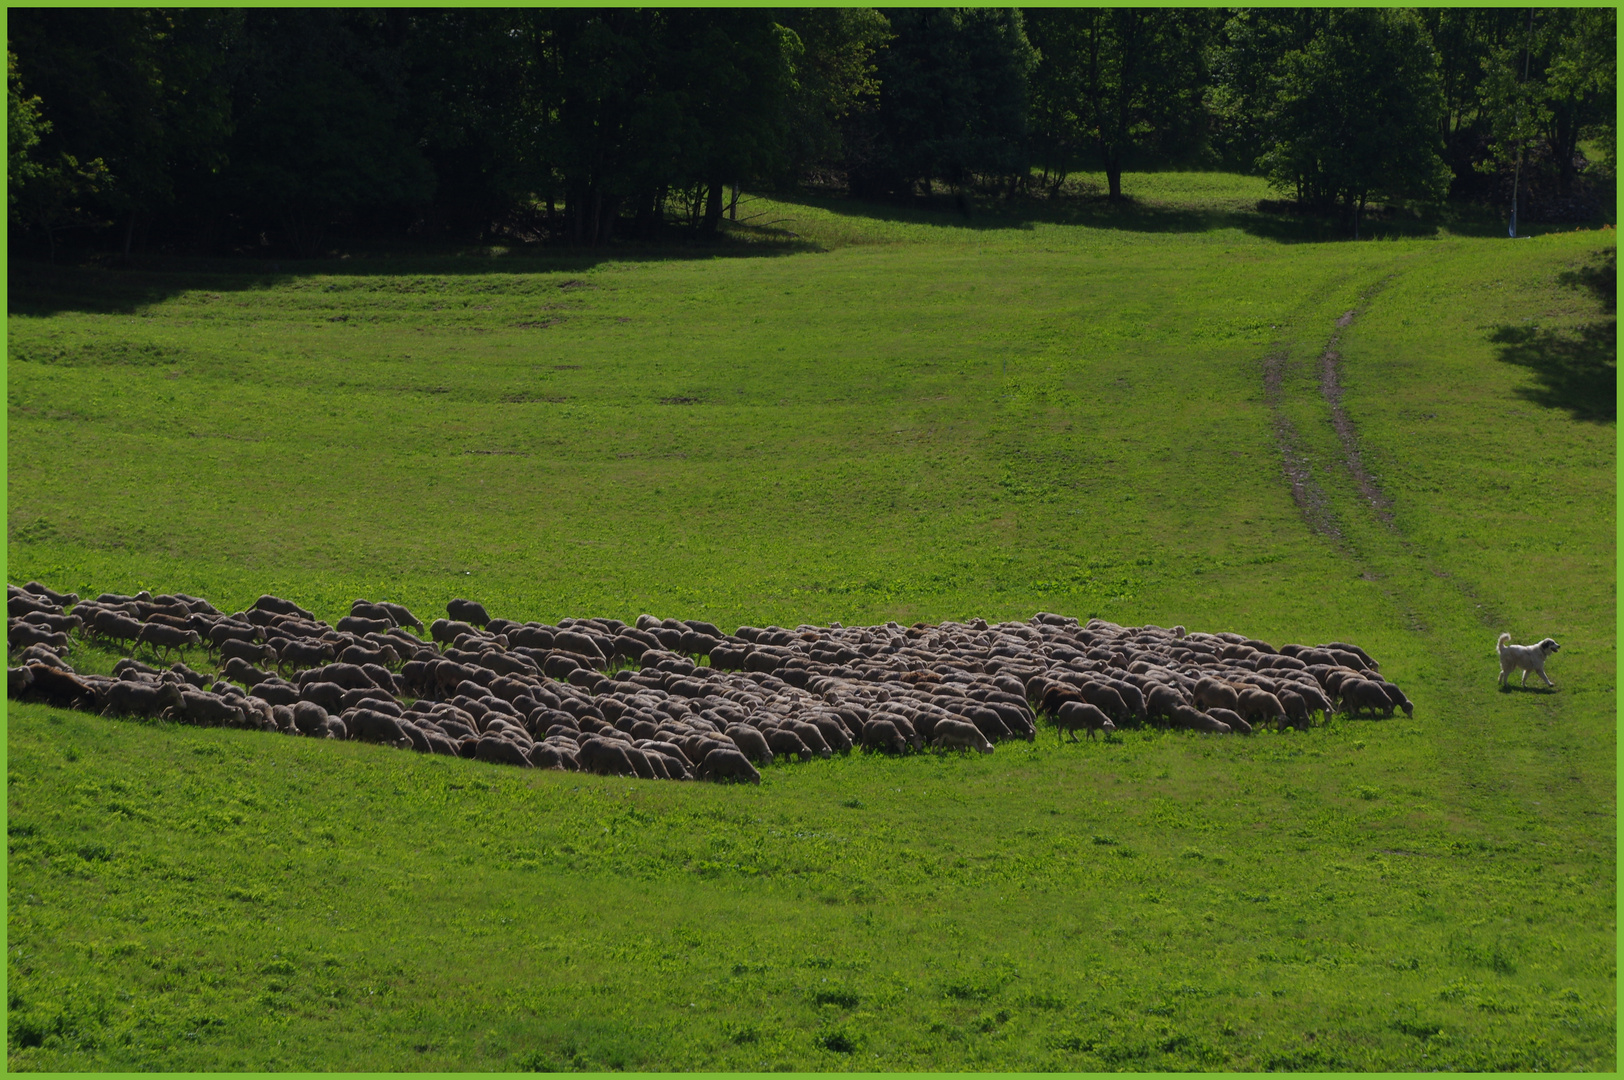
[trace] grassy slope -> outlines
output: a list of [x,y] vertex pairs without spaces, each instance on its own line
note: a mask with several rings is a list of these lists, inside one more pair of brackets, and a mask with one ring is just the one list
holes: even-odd
[[[95,591],[153,585],[241,603],[270,588],[334,614],[353,596],[384,593],[430,611],[456,593],[524,617],[654,612],[737,622],[1025,617],[1038,608],[1301,640],[1340,637],[1370,646],[1418,702],[1417,718],[1238,742],[1140,733],[1093,747],[1006,747],[986,761],[853,761],[775,770],[752,792],[543,776],[220,732],[166,731],[14,706],[10,718],[12,1064],[17,1067],[1077,1067],[1610,1068],[1613,1061],[1613,431],[1518,399],[1527,373],[1497,360],[1492,328],[1532,318],[1563,326],[1591,317],[1584,296],[1555,284],[1603,241],[1578,233],[1511,246],[1457,237],[1350,245],[1282,242],[1271,224],[1197,212],[1238,192],[1168,190],[1109,229],[1032,218],[953,225],[917,212],[861,217],[838,205],[765,207],[825,253],[680,261],[435,260],[266,277],[203,267],[152,275],[12,272],[9,576]],[[1378,525],[1350,491],[1309,372],[1336,319],[1385,281],[1342,342],[1347,407],[1395,507],[1396,530]],[[1331,545],[1305,529],[1282,483],[1259,372],[1265,351],[1292,356],[1287,409],[1312,443],[1345,537]],[[1494,694],[1491,642],[1499,627],[1562,639],[1557,695]]]

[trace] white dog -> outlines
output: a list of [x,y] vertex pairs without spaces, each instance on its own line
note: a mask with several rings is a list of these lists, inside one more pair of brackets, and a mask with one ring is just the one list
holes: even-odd
[[1551,688],[1555,685],[1545,673],[1544,666],[1546,657],[1560,648],[1559,644],[1551,638],[1547,638],[1532,646],[1511,645],[1511,634],[1502,632],[1498,640],[1498,651],[1501,667],[1498,684],[1506,686],[1509,674],[1520,670],[1522,674],[1520,685],[1525,685],[1528,672],[1537,673]]

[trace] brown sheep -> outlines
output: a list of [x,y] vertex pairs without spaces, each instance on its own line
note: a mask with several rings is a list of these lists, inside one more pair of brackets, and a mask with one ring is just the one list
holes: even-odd
[[717,747],[708,752],[699,764],[695,774],[698,779],[707,780],[746,782],[758,784],[762,781],[760,774],[744,755],[734,748]]
[[320,738],[326,735],[329,718],[327,710],[320,705],[310,701],[300,701],[291,706],[295,726],[306,736]]
[[223,696],[209,692],[181,689],[182,705],[165,710],[164,716],[183,722],[201,726],[223,726],[240,727],[247,726],[247,717],[242,708]]
[[834,753],[817,726],[795,718],[790,718],[781,726],[781,730],[786,729],[794,732],[808,748],[820,758],[827,759]]
[[1146,696],[1145,712],[1147,720],[1166,719],[1171,721],[1174,709],[1187,703],[1179,693],[1167,685],[1158,683],[1152,687]]
[[466,622],[443,619],[437,619],[429,627],[430,638],[435,642],[444,645],[451,645],[462,635],[482,636],[476,627]]
[[348,710],[340,719],[345,723],[353,739],[378,743],[404,749],[412,746],[412,740],[402,729],[400,720],[386,713],[366,707],[359,707]]
[[746,724],[729,725],[726,732],[741,752],[754,763],[760,765],[768,765],[772,763],[774,755],[765,738],[759,730]]
[[1383,680],[1379,684],[1387,695],[1392,703],[1399,708],[1408,716],[1413,716],[1413,704],[1406,696],[1400,688],[1394,684]]
[[1381,683],[1362,679],[1346,679],[1340,684],[1339,699],[1343,711],[1352,717],[1367,712],[1388,717],[1393,715],[1395,704],[1384,689]]
[[104,698],[106,703],[100,714],[104,716],[120,716],[132,714],[149,717],[160,716],[165,709],[184,707],[180,687],[173,683],[149,683],[118,680],[108,686]]
[[271,673],[254,667],[246,661],[236,658],[228,659],[221,667],[220,673],[224,678],[250,686],[256,686],[260,683],[273,677]]
[[1198,680],[1190,702],[1198,709],[1206,709],[1217,707],[1232,711],[1238,710],[1239,696],[1234,686],[1217,678],[1207,676]]
[[369,633],[382,633],[396,626],[391,619],[373,619],[352,615],[339,619],[334,628],[340,633],[352,633],[358,635],[363,635]]
[[908,751],[909,744],[889,717],[874,717],[864,724],[860,743],[864,748],[890,754],[902,755]]
[[275,664],[280,660],[277,650],[269,644],[247,641],[236,638],[228,638],[219,644],[219,654],[222,661],[237,658],[252,664],[262,663]]
[[984,754],[994,753],[993,745],[976,725],[965,721],[944,718],[938,721],[934,727],[931,745],[939,749],[972,749]]
[[1097,731],[1115,732],[1116,727],[1109,717],[1097,706],[1088,702],[1066,702],[1055,715],[1057,740],[1062,732],[1069,734],[1069,741],[1077,742],[1075,732],[1080,729],[1086,730],[1091,739],[1095,737]]
[[1082,700],[1095,706],[1106,715],[1115,721],[1127,721],[1130,717],[1128,704],[1117,690],[1105,684],[1085,680],[1076,684],[1078,693]]
[[47,612],[37,611],[26,614],[20,621],[26,623],[45,627],[53,631],[67,633],[81,629],[85,622],[80,616],[72,614],[55,614]]
[[579,762],[584,770],[598,775],[637,776],[637,771],[627,752],[631,748],[623,743],[598,736],[590,736],[580,743]]
[[487,735],[479,739],[475,749],[475,759],[489,763],[513,765],[528,768],[532,766],[525,750],[512,741],[491,735]]
[[1174,708],[1171,719],[1174,726],[1188,730],[1205,731],[1215,733],[1231,733],[1231,727],[1222,721],[1189,705],[1181,705]]
[[1267,723],[1285,720],[1285,711],[1278,698],[1259,689],[1248,687],[1240,692],[1237,711],[1252,724]]
[[1291,688],[1281,687],[1275,695],[1282,707],[1286,719],[1299,729],[1307,729],[1311,724],[1310,709],[1304,697]]
[[776,756],[798,756],[803,761],[810,761],[812,752],[795,731],[781,728],[775,728],[763,732],[764,739]]
[[322,681],[317,681],[303,684],[299,690],[301,701],[314,703],[329,713],[336,714],[341,713],[344,707],[343,703],[345,688],[337,683]]
[[490,619],[484,607],[477,602],[456,597],[447,603],[446,610],[451,619],[466,622],[479,627],[484,627],[489,623]]
[[59,653],[66,653],[70,647],[69,639],[65,633],[52,630],[48,627],[27,622],[17,621],[12,623],[8,629],[8,643],[11,649],[16,650],[22,649],[35,645],[43,645]]
[[199,645],[201,641],[200,635],[191,630],[182,630],[156,622],[149,622],[144,624],[141,632],[136,639],[132,648],[145,643],[160,651],[169,652],[175,649]]
[[1208,715],[1217,720],[1227,725],[1234,734],[1251,734],[1253,730],[1252,726],[1236,712],[1219,707],[1215,707],[1208,710]]
[[[277,639],[278,643],[275,647],[277,664],[285,670],[289,668],[296,670],[323,665],[336,659],[333,644],[325,641],[302,639]],[[225,644],[221,643],[221,654],[225,656]],[[238,644],[249,644],[240,640]]]
[[258,610],[283,615],[295,615],[305,620],[314,621],[315,617],[312,613],[287,600],[268,594],[264,594],[258,598],[252,606],[252,610]]
[[36,581],[30,581],[21,587],[22,591],[44,597],[60,607],[77,603],[79,599],[78,593],[60,593]]

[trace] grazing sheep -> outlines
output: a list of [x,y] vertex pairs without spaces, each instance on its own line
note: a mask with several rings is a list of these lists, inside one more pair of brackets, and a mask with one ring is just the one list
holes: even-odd
[[59,607],[70,605],[78,602],[79,596],[75,593],[60,593],[36,581],[30,581],[21,587],[22,591],[44,597]]
[[1181,705],[1174,708],[1171,719],[1174,726],[1178,728],[1216,733],[1231,733],[1231,727],[1222,721],[1189,705]]
[[291,709],[295,725],[304,735],[319,738],[325,736],[330,718],[328,711],[319,704],[308,700],[302,700],[291,705]]
[[1402,710],[1406,716],[1413,716],[1413,704],[1398,686],[1384,680],[1378,683],[1394,705]]
[[268,594],[264,594],[255,601],[251,609],[282,615],[294,615],[306,620],[314,621],[315,617],[312,613],[287,600]]
[[778,756],[797,756],[803,761],[810,761],[813,752],[795,731],[781,728],[774,728],[763,732],[763,737],[774,754]]
[[253,643],[264,639],[262,629],[252,624],[223,620],[213,625],[206,636],[206,640],[211,651],[219,649],[226,640],[236,640]]
[[583,770],[600,775],[623,776],[637,776],[637,771],[627,752],[630,748],[624,743],[599,736],[590,736],[580,743],[578,759]]
[[1286,720],[1285,711],[1279,699],[1273,695],[1252,687],[1240,691],[1237,711],[1252,724],[1267,723]]
[[1087,680],[1076,683],[1077,691],[1083,701],[1092,704],[1113,720],[1126,722],[1130,717],[1129,706],[1117,690],[1107,685]]
[[236,658],[228,659],[221,667],[220,673],[224,678],[250,686],[255,686],[273,677],[271,673],[254,667],[246,661]]
[[1192,694],[1191,702],[1197,709],[1208,709],[1217,707],[1232,711],[1238,710],[1239,694],[1233,685],[1208,675],[1199,679]]
[[1379,713],[1384,717],[1392,717],[1396,705],[1380,682],[1358,679],[1347,679],[1342,682],[1339,689],[1339,697],[1342,709],[1348,716],[1356,716],[1366,712],[1373,714]]
[[817,726],[791,717],[783,723],[781,730],[791,730],[814,754],[823,759],[831,758],[833,751]]
[[117,680],[109,685],[104,696],[105,704],[101,711],[102,716],[120,716],[132,714],[149,717],[157,717],[169,708],[179,708],[183,706],[180,687],[173,683],[152,683]]
[[319,706],[329,713],[336,714],[341,713],[344,708],[343,702],[346,688],[334,682],[319,681],[302,684],[299,691],[301,701],[313,703]]
[[1227,725],[1232,732],[1238,734],[1251,734],[1253,730],[1252,726],[1236,712],[1219,707],[1213,707],[1206,714]]
[[1069,741],[1077,742],[1075,731],[1086,730],[1090,738],[1095,738],[1098,731],[1115,732],[1115,725],[1102,709],[1092,703],[1081,701],[1065,702],[1055,714],[1057,740],[1062,732],[1069,734]]
[[485,609],[480,603],[466,599],[456,598],[448,602],[446,606],[447,613],[452,620],[460,620],[483,628],[489,623],[490,619]]
[[532,767],[527,752],[516,743],[504,738],[487,735],[479,739],[475,749],[475,760],[496,764],[506,764],[527,768]]
[[182,704],[165,711],[164,716],[175,720],[201,726],[225,726],[238,727],[247,726],[247,717],[243,709],[224,696],[209,692],[180,689]]
[[984,754],[994,753],[994,748],[992,744],[975,724],[964,721],[944,718],[935,723],[931,745],[939,749],[972,749]]
[[345,712],[341,718],[355,740],[374,742],[404,749],[412,747],[413,742],[402,728],[400,720],[386,713],[368,707],[356,707]]
[[1179,693],[1167,685],[1158,683],[1152,687],[1146,695],[1145,711],[1147,720],[1166,719],[1171,722],[1174,708],[1188,703]]
[[300,690],[289,682],[272,678],[260,682],[254,686],[250,696],[257,697],[274,705],[291,706],[300,701]]
[[761,783],[761,775],[744,755],[735,748],[719,746],[709,751],[698,765],[695,774],[698,779],[706,780]]
[[227,638],[219,644],[219,654],[222,661],[236,658],[252,664],[264,663],[275,664],[279,661],[278,652],[271,644],[247,641],[237,638]]
[[1300,729],[1305,729],[1311,726],[1310,709],[1304,697],[1293,689],[1282,687],[1275,694],[1283,710],[1286,718],[1292,725]]
[[[302,639],[277,639],[278,643],[274,648],[278,665],[282,670],[292,669],[296,670],[320,666],[335,660],[334,644],[325,641]],[[226,655],[226,646],[223,642],[220,647],[222,656]],[[251,644],[233,639],[240,645]]]
[[889,754],[902,755],[908,752],[909,745],[891,718],[876,718],[869,719],[862,727],[861,744],[865,749],[874,750]]
[[741,752],[754,763],[761,765],[770,765],[774,757],[773,752],[761,731],[746,724],[738,724],[727,727],[726,732]]
[[432,641],[444,645],[453,645],[462,635],[468,635],[483,639],[481,632],[474,626],[466,622],[443,619],[437,619],[430,625],[429,630]]
[[22,697],[32,684],[32,670],[26,665],[8,668],[8,696]]

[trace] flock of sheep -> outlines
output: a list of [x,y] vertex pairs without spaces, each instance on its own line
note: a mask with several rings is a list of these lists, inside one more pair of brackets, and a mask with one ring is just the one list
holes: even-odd
[[[1307,725],[1334,712],[1388,716],[1412,705],[1362,648],[1341,642],[1276,647],[1233,633],[1208,634],[1040,614],[1025,622],[866,626],[739,627],[731,636],[710,623],[640,616],[633,626],[611,619],[564,619],[557,625],[490,618],[480,603],[454,599],[428,628],[400,604],[355,601],[349,615],[331,626],[290,601],[268,595],[230,616],[187,594],[104,594],[88,601],[34,583],[8,587],[9,695],[99,713],[248,728],[314,738],[354,739],[496,763],[646,778],[760,781],[759,767],[781,757],[807,759],[862,749],[900,755],[928,747],[992,752],[998,739],[1035,739],[1040,717],[1071,739],[1133,723],[1164,724],[1211,733],[1249,733],[1260,725]],[[68,661],[75,636],[126,652],[110,676],[76,673]],[[202,647],[218,673],[197,672],[173,654]]]

